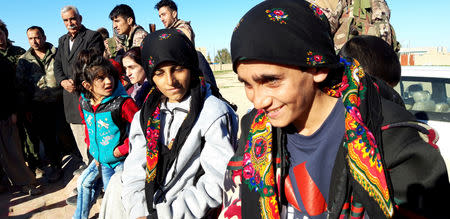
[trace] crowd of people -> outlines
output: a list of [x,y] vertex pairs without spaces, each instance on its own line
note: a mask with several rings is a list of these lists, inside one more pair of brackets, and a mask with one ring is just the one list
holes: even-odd
[[[177,5],[172,0],[162,0],[154,5],[165,28],[148,32],[137,23],[132,8],[124,4],[116,5],[109,14],[114,31],[112,38],[104,27],[94,31],[82,26],[82,16],[74,5],[61,8],[61,17],[68,32],[59,38],[57,48],[47,41],[44,29],[38,26],[30,26],[26,32],[30,47],[27,51],[12,44],[5,24],[0,19],[0,67],[5,82],[1,89],[6,103],[0,112],[0,174],[2,191],[12,185],[29,195],[37,195],[42,192],[36,177],[41,174],[50,184],[61,179],[62,157],[70,153],[79,160],[77,187],[66,202],[77,207],[72,218],[88,218],[91,207],[104,192],[99,218],[409,218],[441,218],[446,216],[445,202],[438,198],[450,194],[447,170],[437,145],[436,132],[429,126],[416,120],[406,109],[400,96],[392,88],[400,81],[401,69],[396,52],[399,46],[389,22],[389,13],[385,1],[360,1],[356,4],[341,0],[333,7],[319,0],[316,4],[301,0],[265,0],[251,9],[240,19],[231,39],[232,68],[244,86],[247,97],[254,107],[244,115],[239,127],[235,106],[222,97],[205,57],[195,49],[195,34],[189,22],[179,19]],[[374,23],[364,20],[364,28],[347,28],[361,20],[356,16],[362,13],[367,17],[373,11]]]

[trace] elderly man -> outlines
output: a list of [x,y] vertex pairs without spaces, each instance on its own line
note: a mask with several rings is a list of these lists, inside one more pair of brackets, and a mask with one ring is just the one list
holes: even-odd
[[87,153],[87,146],[85,142],[85,134],[81,116],[78,109],[79,105],[79,97],[74,93],[75,88],[73,82],[74,76],[72,67],[76,61],[80,51],[90,48],[96,48],[102,52],[104,51],[104,46],[102,37],[98,32],[87,29],[82,24],[82,17],[79,13],[77,8],[73,6],[64,6],[61,11],[61,17],[68,31],[68,33],[59,38],[58,50],[55,57],[54,70],[57,84],[61,85],[64,89],[63,94],[65,117],[71,128],[84,163],[86,165],[89,161]]
[[[51,44],[46,41],[46,36],[44,30],[38,26],[32,26],[27,29],[27,37],[31,48],[19,58],[16,74],[19,92],[23,109],[30,113],[29,119],[31,123],[32,131],[44,144],[46,156],[51,166],[52,172],[46,176],[50,182],[54,182],[60,178],[61,162],[62,154],[61,147],[58,146],[56,138],[58,129],[57,126],[64,117],[63,114],[62,91],[61,87],[56,82],[54,71],[54,62],[56,54],[56,48]],[[39,167],[43,163],[29,163],[32,169]],[[34,151],[39,152],[38,146]],[[39,145],[38,141],[33,145]]]
[[[112,20],[115,33],[113,37],[108,39],[104,41],[105,45],[105,51],[104,55],[108,58],[115,58],[120,50],[124,52],[128,51],[131,47],[139,47],[142,41],[148,34],[141,26],[137,25],[134,13],[131,7],[125,4],[118,5],[110,12],[109,17]],[[126,36],[124,40],[121,40],[118,35]]]
[[155,5],[155,9],[157,9],[160,17],[161,21],[165,27],[169,29],[173,28],[181,30],[195,45],[194,37],[195,39],[195,35],[189,21],[185,21],[180,19],[178,19],[177,5],[171,0],[161,0]]

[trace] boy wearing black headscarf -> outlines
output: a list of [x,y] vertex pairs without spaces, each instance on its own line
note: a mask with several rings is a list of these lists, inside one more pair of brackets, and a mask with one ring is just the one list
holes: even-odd
[[234,70],[244,85],[247,96],[256,108],[244,117],[241,124],[242,129],[238,149],[228,165],[225,182],[224,207],[220,217],[225,218],[322,218],[382,218],[423,216],[432,217],[442,217],[445,207],[436,198],[438,194],[448,194],[449,185],[445,165],[436,145],[436,132],[425,124],[420,123],[401,105],[391,99],[393,90],[386,86],[378,86],[378,81],[366,74],[357,61],[336,56],[328,22],[320,8],[304,1],[294,0],[268,0],[259,4],[244,15],[235,29],[231,43],[231,50]]

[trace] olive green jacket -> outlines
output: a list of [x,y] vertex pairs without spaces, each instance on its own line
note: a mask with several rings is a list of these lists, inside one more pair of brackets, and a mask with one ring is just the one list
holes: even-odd
[[17,87],[21,98],[20,103],[27,106],[33,102],[48,103],[53,103],[58,101],[62,101],[62,89],[56,81],[54,73],[54,62],[57,49],[51,43],[46,43],[45,45],[47,49],[46,53],[43,59],[41,61],[35,54],[33,49],[31,48],[19,58],[16,71]]

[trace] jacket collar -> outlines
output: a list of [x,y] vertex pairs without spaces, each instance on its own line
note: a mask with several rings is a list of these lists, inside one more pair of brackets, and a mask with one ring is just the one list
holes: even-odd
[[[51,57],[53,57],[56,53],[56,49],[51,43],[47,42],[45,44],[46,49],[46,53],[44,57],[45,60],[47,60]],[[34,55],[34,49],[30,47],[24,55],[23,57],[28,60],[33,60],[38,58]]]
[[84,26],[83,24],[80,28],[80,29],[73,39],[74,43],[73,41],[72,49],[69,50],[69,42],[72,38],[70,34],[68,32],[66,35],[67,39],[64,44],[64,46],[66,49],[66,54],[69,60],[72,59],[77,52],[79,48],[79,47],[85,39],[84,38],[85,35],[87,30]]
[[[110,101],[115,98],[120,96],[125,97],[129,97],[125,90],[125,89],[121,83],[119,82],[117,82],[117,87],[114,91],[110,96],[104,98],[100,103],[100,104],[104,104]],[[86,94],[81,93],[81,98],[82,98],[89,103],[90,103],[90,100],[84,95]]]

